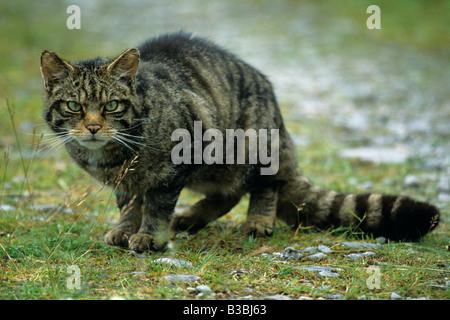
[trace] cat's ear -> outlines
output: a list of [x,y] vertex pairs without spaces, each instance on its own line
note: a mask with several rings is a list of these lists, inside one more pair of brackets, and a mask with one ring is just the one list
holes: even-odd
[[136,73],[138,68],[140,58],[140,54],[138,49],[134,48],[132,49],[128,49],[108,65],[107,70],[108,73],[116,77],[125,79],[131,83],[133,83],[135,78]]
[[45,85],[47,87],[50,85],[58,82],[72,74],[76,69],[66,61],[60,58],[53,52],[47,50],[42,53],[41,58],[41,72],[44,79]]

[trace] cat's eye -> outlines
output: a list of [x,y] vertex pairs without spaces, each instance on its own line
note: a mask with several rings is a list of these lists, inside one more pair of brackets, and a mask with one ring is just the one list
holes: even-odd
[[113,100],[105,104],[104,109],[108,112],[113,112],[117,110],[119,106],[119,102],[117,100]]
[[66,104],[68,109],[73,112],[80,112],[82,109],[81,105],[73,101],[68,101]]

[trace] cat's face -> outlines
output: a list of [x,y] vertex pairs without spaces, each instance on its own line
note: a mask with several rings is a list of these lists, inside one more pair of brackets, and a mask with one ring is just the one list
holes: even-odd
[[129,129],[134,126],[137,113],[133,104],[135,97],[135,77],[139,61],[139,53],[137,49],[130,49],[111,62],[106,60],[98,59],[71,64],[60,58],[54,52],[44,51],[41,57],[41,68],[46,90],[44,112],[44,118],[53,130],[62,138],[65,143],[75,141],[80,145],[89,149],[98,149],[111,142],[126,145],[130,137]]

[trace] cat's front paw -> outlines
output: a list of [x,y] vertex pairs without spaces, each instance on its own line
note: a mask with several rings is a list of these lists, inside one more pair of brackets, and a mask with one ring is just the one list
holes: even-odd
[[153,251],[157,251],[164,250],[167,246],[167,242],[160,243],[162,242],[159,241],[155,241],[155,238],[151,235],[142,233],[138,233],[131,236],[129,241],[128,244],[129,249],[139,252],[152,250]]
[[118,229],[113,229],[108,232],[105,236],[105,242],[109,245],[125,247],[128,247],[129,237],[132,235]]
[[245,222],[241,225],[241,232],[251,234],[255,236],[271,236],[273,235],[274,225],[273,219],[269,218],[261,217],[253,217],[255,218],[250,218]]

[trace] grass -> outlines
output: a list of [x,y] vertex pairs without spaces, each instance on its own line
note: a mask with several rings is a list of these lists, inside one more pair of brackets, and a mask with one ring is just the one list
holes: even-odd
[[[362,261],[346,260],[343,255],[355,251],[332,246],[347,238],[312,232],[302,233],[296,238],[292,238],[292,231],[280,229],[272,239],[250,239],[238,234],[234,228],[226,230],[213,226],[190,238],[176,238],[175,249],[168,252],[137,255],[132,255],[129,251],[106,246],[100,239],[106,229],[103,225],[95,232],[91,232],[92,224],[96,223],[96,217],[66,217],[66,224],[56,217],[38,222],[32,221],[31,213],[25,217],[28,222],[16,227],[13,234],[5,235],[9,238],[2,242],[2,264],[0,293],[3,299],[109,299],[115,297],[130,299],[196,299],[198,293],[191,288],[198,284],[207,284],[216,294],[209,298],[226,299],[252,295],[256,298],[277,294],[295,297],[305,296],[316,298],[338,293],[346,299],[356,299],[363,295],[379,299],[386,299],[392,291],[406,297],[425,297],[429,299],[448,299],[448,291],[432,289],[429,284],[441,284],[448,267],[448,253],[441,249],[430,250],[429,246],[442,247],[443,243],[429,238],[426,244],[388,244],[377,251],[378,257]],[[306,262],[294,262],[287,264],[277,260],[266,259],[260,254],[263,250],[269,252],[281,251],[285,246],[301,241],[301,247],[324,243],[332,247],[333,251],[326,260],[314,264],[343,268],[339,278],[322,278],[312,273],[294,268]],[[370,291],[366,284],[367,268],[380,262],[382,288]],[[173,273],[199,275],[202,279],[195,283],[170,285],[162,276]],[[192,268],[164,266],[151,261],[162,256],[187,260],[194,264]],[[71,275],[67,273],[68,266],[77,265],[81,271],[81,289],[71,290],[66,283]],[[246,270],[241,273],[232,273],[237,270]]]
[[[376,250],[377,256],[361,260],[345,259],[346,254],[362,251],[338,246],[343,241],[375,241],[360,236],[356,228],[341,228],[320,232],[305,228],[290,230],[280,224],[272,238],[250,238],[238,232],[239,223],[244,221],[248,202],[244,200],[229,214],[195,235],[178,235],[169,251],[158,253],[133,254],[128,250],[107,246],[103,240],[104,234],[117,223],[119,214],[110,190],[102,187],[74,164],[63,150],[49,150],[42,146],[42,83],[38,69],[39,54],[44,49],[52,49],[71,59],[101,54],[111,54],[110,48],[118,49],[111,39],[89,38],[81,31],[69,31],[65,28],[66,8],[63,4],[44,3],[38,6],[28,1],[0,2],[1,19],[0,74],[0,293],[0,299],[213,299],[229,299],[251,295],[255,298],[278,294],[294,298],[307,297],[317,299],[340,293],[342,299],[356,299],[363,297],[388,300],[392,291],[405,297],[447,300],[450,292],[430,285],[443,285],[450,278],[449,239],[449,210],[444,208],[441,226],[419,243],[388,243]],[[345,192],[367,192],[360,185],[368,180],[374,183],[371,191],[396,194],[401,192],[422,200],[438,198],[436,188],[423,185],[416,189],[403,190],[402,182],[409,173],[428,175],[431,171],[418,165],[418,159],[402,164],[374,164],[338,158],[339,144],[328,120],[324,119],[307,119],[288,122],[291,133],[312,138],[298,153],[299,163],[310,178],[320,185]],[[448,35],[439,31],[442,26],[436,16],[448,10],[419,1],[412,1],[409,7],[381,2],[382,28],[379,33],[350,34],[339,40],[338,46],[347,46],[353,36],[376,41],[390,41],[411,45],[427,52],[445,53]],[[287,262],[269,258],[261,254],[279,252],[290,245],[299,249],[324,244],[333,250],[325,260],[313,262],[304,260]],[[350,1],[337,8],[323,4],[323,19],[327,21],[344,18],[365,25],[365,4],[360,9]],[[325,277],[297,268],[306,265],[332,266],[342,269],[337,278]],[[198,282],[172,284],[163,278],[169,274],[193,274],[202,277]],[[381,283],[380,289],[369,289],[366,282],[370,265],[380,267]],[[186,260],[192,263],[192,268],[169,266],[152,262],[161,256]],[[81,278],[80,289],[70,289],[68,282],[74,274],[69,272],[71,266],[78,266]],[[184,207],[195,202],[199,195],[183,191],[179,206]],[[200,296],[194,288],[199,284],[207,284],[215,295]],[[423,28],[409,20],[421,11]],[[89,15],[83,9],[83,28],[88,29]],[[397,182],[387,184],[383,182],[387,178],[395,178]],[[282,33],[289,32],[282,23],[278,25]],[[265,32],[271,32],[272,27],[264,24]],[[317,20],[322,29],[328,24]],[[48,10],[56,14],[51,17],[45,14]],[[270,7],[272,2],[260,2]]]
[[[336,229],[318,233],[311,229],[301,229],[295,232],[280,224],[272,238],[252,238],[239,233],[238,226],[244,219],[247,201],[243,201],[228,215],[195,235],[181,234],[174,238],[172,248],[166,252],[134,254],[127,250],[108,246],[103,241],[103,236],[119,217],[111,197],[111,191],[101,187],[73,165],[65,154],[59,152],[50,159],[11,157],[6,150],[2,165],[8,182],[2,181],[1,203],[13,206],[11,210],[0,210],[0,295],[2,299],[109,299],[114,298],[135,299],[228,299],[251,295],[255,298],[278,294],[297,298],[301,297],[322,298],[338,293],[342,299],[357,299],[363,296],[376,299],[389,299],[390,293],[394,291],[404,297],[435,299],[449,299],[449,290],[434,289],[430,284],[443,285],[449,274],[450,261],[445,247],[448,243],[444,225],[420,243],[389,243],[376,250],[377,256],[362,260],[345,259],[346,254],[365,250],[354,250],[338,246],[343,241],[356,241],[362,239],[357,229]],[[339,159],[335,159],[325,170],[331,175],[335,174],[345,181],[356,173],[360,179],[383,179],[390,171],[383,168],[369,168],[366,164]],[[300,248],[325,244],[333,250],[326,259],[319,262],[297,261],[288,263],[261,255],[281,251],[288,246]],[[296,267],[305,265],[333,266],[342,269],[338,278],[325,278]],[[192,274],[201,276],[201,280],[193,283],[172,284],[163,278],[168,274]],[[369,266],[379,266],[381,275],[381,288],[372,290],[366,284]],[[170,257],[191,261],[193,268],[169,266],[152,262],[159,257]],[[74,265],[80,269],[81,288],[70,289],[71,274],[68,269]],[[181,198],[181,206],[189,205],[198,199],[197,195],[184,191]],[[207,284],[215,294],[200,296],[194,288],[199,284]],[[307,169],[313,176],[321,170],[310,164]],[[319,161],[324,155],[312,153],[312,163]],[[326,146],[314,145],[307,148],[327,150]],[[13,179],[24,172],[28,172],[26,179]],[[40,207],[49,203],[52,207]],[[372,243],[373,239],[362,238]]]

